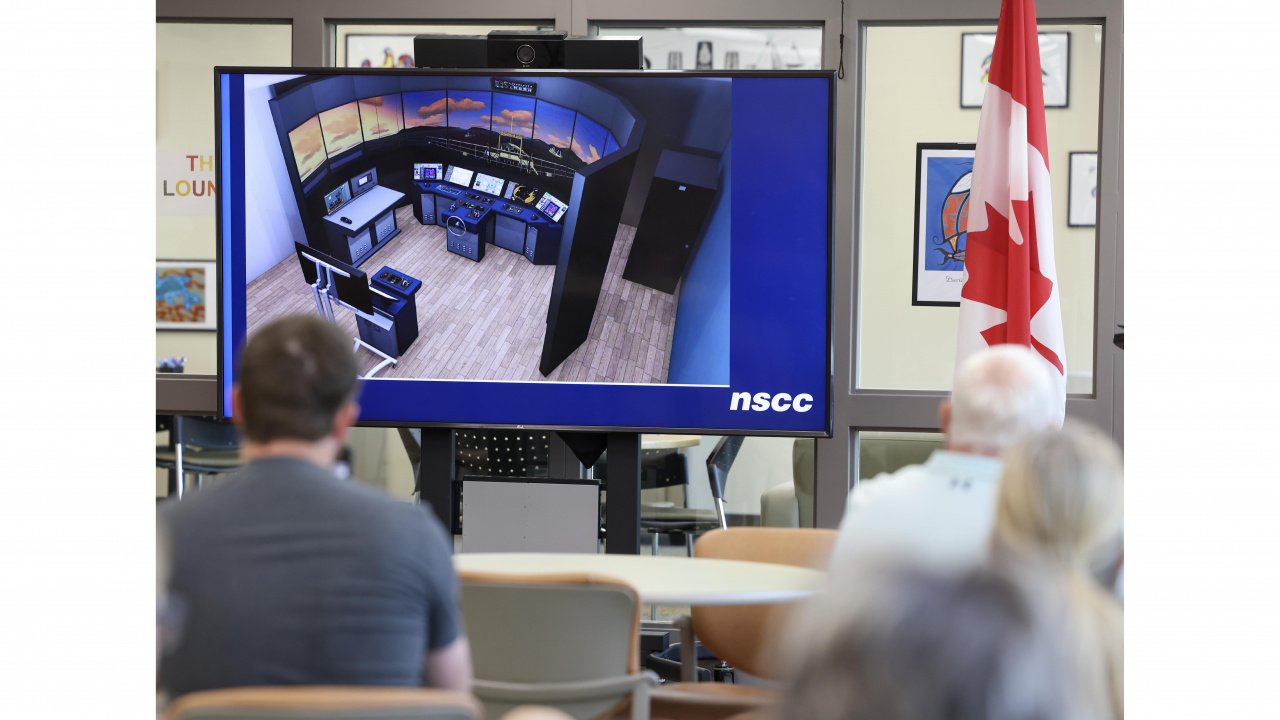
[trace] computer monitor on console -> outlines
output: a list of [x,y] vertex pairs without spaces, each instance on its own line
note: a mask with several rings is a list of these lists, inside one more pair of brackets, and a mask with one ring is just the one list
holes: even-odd
[[475,171],[455,165],[449,167],[445,177],[445,181],[454,184],[464,187],[470,187]]

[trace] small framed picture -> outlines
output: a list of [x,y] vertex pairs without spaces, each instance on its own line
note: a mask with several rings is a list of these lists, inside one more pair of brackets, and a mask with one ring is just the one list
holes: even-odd
[[156,260],[156,330],[197,330],[216,331],[216,265],[215,261],[193,260]]
[[412,68],[416,67],[413,55],[415,34],[361,34],[351,33],[346,36],[346,67],[385,68]]
[[[961,54],[960,104],[961,108],[980,108],[985,94],[996,37],[996,33],[962,33]],[[1040,56],[1044,95],[1045,108],[1067,108],[1069,99],[1070,32],[1041,32],[1039,36]]]
[[961,289],[964,281],[964,259],[966,243],[968,204],[976,145],[971,143],[918,143],[917,147],[914,252],[912,288],[912,306],[959,306]]
[[1097,152],[1070,152],[1069,157],[1068,210],[1067,225],[1073,227],[1096,227],[1097,207]]

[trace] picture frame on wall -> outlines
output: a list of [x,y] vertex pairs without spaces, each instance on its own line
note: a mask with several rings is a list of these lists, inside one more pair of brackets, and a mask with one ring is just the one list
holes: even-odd
[[156,330],[169,330],[216,331],[216,309],[217,305],[216,262],[204,260],[156,260]]
[[351,33],[346,35],[345,62],[346,67],[399,68],[415,68],[414,51],[414,34],[363,34]]
[[1068,189],[1068,202],[1067,223],[1069,227],[1095,227],[1097,215],[1097,151],[1069,152]]
[[918,143],[916,153],[916,181],[912,292],[912,306],[958,307],[964,278],[964,256],[967,231],[968,202],[976,145],[972,143]]
[[[960,108],[980,108],[986,91],[987,79],[996,38],[996,33],[961,33]],[[1039,37],[1041,67],[1043,79],[1045,108],[1067,108],[1069,104],[1069,88],[1070,32],[1040,32]]]

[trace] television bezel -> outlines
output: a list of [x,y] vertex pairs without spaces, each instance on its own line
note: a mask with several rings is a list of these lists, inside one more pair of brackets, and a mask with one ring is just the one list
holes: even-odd
[[[833,263],[836,155],[836,70],[570,70],[536,69],[336,68],[216,66],[213,71],[215,146],[215,163],[223,156],[221,79],[223,75],[267,74],[304,76],[327,75],[398,75],[494,77],[507,76],[590,78],[594,77],[738,78],[822,78],[828,82],[827,266],[826,379],[825,430],[767,430],[736,428],[708,428],[653,426],[546,425],[540,424],[410,421],[375,421],[357,420],[356,425],[361,427],[484,428],[578,432],[618,432],[652,434],[662,433],[743,436],[832,438],[834,425],[834,326]],[[224,292],[217,293],[218,411],[220,418],[230,418],[226,402],[225,371]],[[223,214],[220,203],[216,216],[216,259],[220,280],[223,263]]]

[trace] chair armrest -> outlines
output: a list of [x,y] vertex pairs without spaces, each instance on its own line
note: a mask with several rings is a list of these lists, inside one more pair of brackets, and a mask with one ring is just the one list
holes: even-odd
[[647,688],[658,684],[657,676],[650,670],[636,673],[584,681],[517,683],[476,679],[473,683],[473,694],[482,699],[488,699],[534,703],[553,703],[557,701],[575,701],[603,699],[626,693],[632,693],[639,688]]
[[767,527],[789,527],[796,528],[800,527],[799,503],[794,483],[788,482],[769,487],[760,497],[761,517],[761,525]]

